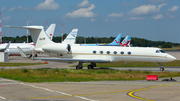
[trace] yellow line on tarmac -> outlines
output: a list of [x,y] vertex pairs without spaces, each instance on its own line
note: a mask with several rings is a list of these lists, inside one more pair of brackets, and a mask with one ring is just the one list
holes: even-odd
[[54,98],[65,97],[69,97],[80,96],[93,95],[105,94],[116,93],[122,92],[126,92],[131,91],[136,89],[132,89],[130,90],[125,90],[119,91],[105,92],[97,93],[83,94],[71,95],[57,96],[49,96],[41,97],[37,97],[23,98],[15,98],[18,99],[37,99],[50,98]]
[[171,83],[169,84],[159,85],[145,88],[137,89],[132,91],[127,94],[127,95],[137,99],[149,101],[155,101],[157,100],[153,100],[140,97],[134,95],[135,92],[136,94],[136,92],[144,90],[153,88],[162,86],[166,86],[171,85],[178,84],[180,83]]

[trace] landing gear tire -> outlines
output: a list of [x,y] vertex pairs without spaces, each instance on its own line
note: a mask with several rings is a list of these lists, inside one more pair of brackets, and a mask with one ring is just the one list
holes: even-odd
[[30,56],[31,59],[32,55],[32,53]]
[[76,69],[82,69],[83,67],[76,66]]
[[34,57],[37,57],[37,54],[35,54]]
[[159,63],[158,61],[158,63],[160,67],[160,71],[164,71],[164,67],[163,67],[162,63]]
[[160,71],[164,71],[164,68],[162,67],[161,66]]
[[92,65],[88,65],[88,67],[86,68],[90,69],[94,69],[94,66]]

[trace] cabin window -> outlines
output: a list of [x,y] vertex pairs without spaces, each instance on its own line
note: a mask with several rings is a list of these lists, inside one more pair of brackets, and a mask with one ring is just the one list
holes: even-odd
[[128,52],[128,55],[131,55],[131,52]]
[[122,50],[121,54],[123,55],[124,53]]
[[107,51],[107,54],[110,54],[110,51]]
[[156,50],[156,53],[160,53],[160,51],[158,50]]
[[101,54],[103,54],[103,51],[98,52]]
[[117,51],[112,52],[115,54],[117,54]]
[[167,53],[163,50],[158,50],[162,53]]
[[94,49],[93,53],[96,54],[96,51]]

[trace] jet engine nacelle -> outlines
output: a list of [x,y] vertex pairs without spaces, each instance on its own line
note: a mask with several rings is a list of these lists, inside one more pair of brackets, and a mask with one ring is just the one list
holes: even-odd
[[59,44],[55,43],[53,44],[49,44],[42,47],[43,51],[49,53],[53,53],[62,54],[66,54],[71,52],[71,46],[68,44]]

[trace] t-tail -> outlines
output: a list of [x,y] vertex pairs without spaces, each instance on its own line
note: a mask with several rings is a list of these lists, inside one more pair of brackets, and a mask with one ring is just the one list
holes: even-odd
[[31,35],[33,42],[34,42],[35,50],[39,51],[43,51],[42,48],[44,45],[51,44],[55,42],[52,42],[45,32],[44,29],[44,27],[42,26],[24,26],[20,27],[10,26],[6,26],[4,27],[16,28],[25,29],[29,29],[29,31]]
[[117,45],[118,46],[119,45],[121,40],[121,34],[122,36],[121,32],[113,41],[113,42],[106,45],[110,45],[115,46]]
[[79,29],[73,29],[65,39],[62,43],[63,44],[74,44],[75,43],[78,30]]

